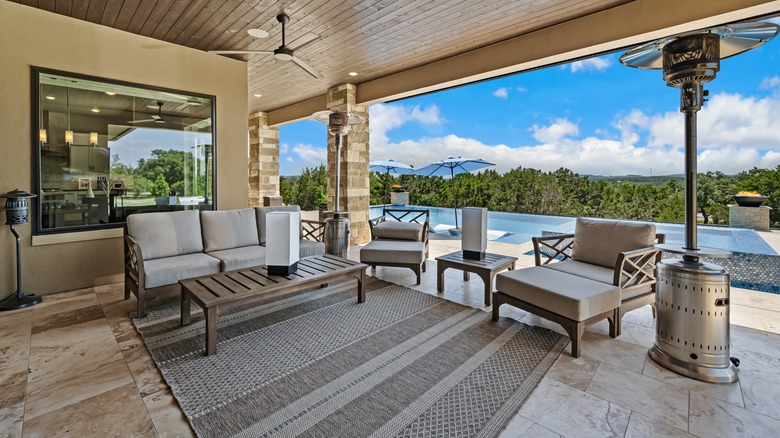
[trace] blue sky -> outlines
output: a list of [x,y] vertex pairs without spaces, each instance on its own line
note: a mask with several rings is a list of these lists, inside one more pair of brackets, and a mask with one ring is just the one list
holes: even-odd
[[[683,116],[679,111],[679,90],[665,86],[660,70],[638,70],[621,65],[618,60],[621,52],[587,60],[520,74],[385,104],[370,106],[370,160],[394,159],[420,167],[451,155],[485,159],[497,163],[496,170],[503,172],[519,166],[548,171],[566,167],[581,174],[618,175],[632,174],[653,175],[678,174],[683,172]],[[779,37],[754,50],[723,60],[717,78],[704,87],[710,91],[710,100],[699,114],[699,171],[719,170],[731,174],[754,167],[772,168],[780,164],[780,42]],[[305,167],[313,167],[326,161],[326,127],[310,120],[281,126],[281,175],[297,175]]]

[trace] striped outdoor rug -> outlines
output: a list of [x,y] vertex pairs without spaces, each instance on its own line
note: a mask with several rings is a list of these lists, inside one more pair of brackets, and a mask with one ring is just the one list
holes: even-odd
[[554,332],[518,323],[506,318],[494,323],[487,312],[460,305],[411,289],[373,279],[369,283],[366,303],[357,304],[354,280],[304,291],[242,308],[222,317],[219,324],[217,355],[204,356],[204,325],[201,312],[193,314],[193,324],[180,328],[177,304],[149,310],[148,316],[134,323],[195,432],[202,437],[257,436],[372,437],[413,436],[435,437],[498,436],[567,344],[568,339]]

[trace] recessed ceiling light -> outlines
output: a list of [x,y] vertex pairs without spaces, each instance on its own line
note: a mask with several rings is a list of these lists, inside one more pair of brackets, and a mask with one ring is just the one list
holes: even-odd
[[115,92],[111,92],[107,91],[104,93],[110,96],[113,96],[117,94]]
[[254,28],[246,30],[248,31],[246,32],[251,36],[255,38],[265,38],[269,37],[269,33],[267,31],[260,29]]
[[100,109],[98,108],[93,108],[92,107],[91,112],[96,113],[100,113]]
[[356,72],[349,72],[348,74],[349,76],[353,76],[353,77],[358,75],[358,73]]
[[57,99],[53,96],[49,95],[44,97],[47,99],[50,100],[54,100]]
[[262,97],[262,94],[254,94],[254,97]]

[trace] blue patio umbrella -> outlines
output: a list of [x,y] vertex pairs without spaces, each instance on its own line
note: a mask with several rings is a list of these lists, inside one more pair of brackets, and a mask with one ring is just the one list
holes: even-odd
[[373,171],[386,173],[385,186],[385,200],[384,204],[387,205],[388,186],[389,174],[392,173],[401,175],[406,174],[410,174],[414,172],[414,167],[408,164],[397,162],[392,159],[388,160],[372,161],[369,164],[369,169]]
[[496,164],[479,159],[464,158],[460,156],[451,156],[444,159],[430,164],[415,171],[415,174],[426,176],[450,176],[452,181],[453,201],[453,205],[455,213],[455,227],[458,228],[457,209],[454,176],[458,174],[470,172],[495,165]]

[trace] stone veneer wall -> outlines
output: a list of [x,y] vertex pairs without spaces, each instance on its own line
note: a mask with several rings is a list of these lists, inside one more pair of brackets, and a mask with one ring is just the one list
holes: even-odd
[[254,114],[249,117],[249,174],[248,179],[249,207],[261,206],[263,196],[278,196],[280,192],[280,175],[279,152],[280,143],[278,127],[268,127],[267,114],[262,112]]
[[[340,205],[341,211],[349,211],[350,237],[349,241],[351,245],[366,243],[371,239],[368,226],[370,197],[369,174],[369,123],[367,105],[356,105],[356,87],[350,83],[329,89],[327,95],[327,105],[329,110],[354,113],[365,118],[365,122],[351,126],[342,146]],[[335,136],[328,135],[328,209],[333,210],[335,206]]]
[[736,205],[729,205],[729,226],[735,228],[744,228],[753,229],[759,231],[770,231],[770,207],[765,206],[753,207],[744,207]]

